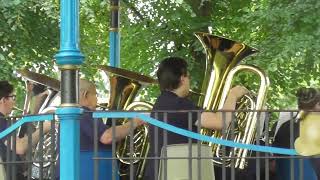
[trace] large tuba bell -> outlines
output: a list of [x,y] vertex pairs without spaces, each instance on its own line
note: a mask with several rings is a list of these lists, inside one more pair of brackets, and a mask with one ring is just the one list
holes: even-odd
[[26,93],[23,111],[23,115],[30,114],[36,114],[42,111],[46,108],[48,107],[51,102],[57,95],[60,89],[60,83],[59,81],[55,79],[39,73],[32,72],[26,69],[19,69],[21,70],[17,70],[17,72],[24,80],[25,81]]
[[[99,68],[109,75],[110,79],[110,98],[107,109],[112,110],[126,110],[130,111],[137,110],[147,111],[152,109],[152,105],[148,103],[144,102],[133,102],[138,92],[142,86],[156,83],[156,80],[146,76],[130,71],[123,69],[107,66],[99,66]],[[148,128],[146,124],[134,130],[132,137],[128,136],[123,140],[117,144],[116,155],[120,162],[119,166],[119,170],[121,179],[125,179],[130,177],[129,168],[131,163],[135,164],[135,179],[140,179],[143,175],[145,160],[143,160],[147,155],[149,147],[149,143],[147,142],[148,132]],[[119,122],[123,124],[127,122],[125,119]],[[137,158],[137,160],[129,161],[133,158]],[[130,139],[134,142],[130,145]],[[133,154],[130,153],[130,149],[133,150]]]
[[[206,110],[216,111],[222,108],[229,90],[231,86],[234,75],[240,71],[248,71],[258,75],[260,78],[260,86],[257,97],[254,98],[250,95],[245,95],[237,104],[237,108],[243,110],[249,110],[245,112],[238,112],[235,114],[237,118],[235,123],[231,124],[235,126],[231,131],[231,125],[225,128],[225,134],[220,131],[214,131],[207,129],[202,129],[200,134],[231,140],[237,142],[249,144],[253,142],[255,138],[257,123],[261,124],[258,112],[256,111],[263,109],[265,101],[266,92],[269,85],[269,79],[258,67],[246,65],[238,65],[242,59],[256,52],[256,50],[242,43],[237,42],[225,38],[212,35],[208,33],[195,33],[195,35],[200,41],[206,52],[206,65],[201,92],[197,94],[202,94],[198,100],[198,106],[202,107]],[[213,160],[215,164],[231,166],[231,157],[238,157],[234,165],[237,168],[243,169],[245,166],[245,158],[248,154],[247,149],[227,148],[223,149],[221,145],[211,144],[213,148],[214,156],[218,157],[218,160]]]

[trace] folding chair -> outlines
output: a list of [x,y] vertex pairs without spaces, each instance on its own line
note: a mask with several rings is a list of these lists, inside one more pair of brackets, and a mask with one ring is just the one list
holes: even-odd
[[[162,148],[161,154],[161,158],[166,158],[164,153],[166,149],[167,155],[168,160],[162,159],[160,161],[159,176],[158,180],[165,180],[165,172],[166,174],[166,180],[200,180],[198,174],[199,172],[201,176],[201,180],[215,180],[214,169],[213,163],[211,157],[212,159],[212,151],[211,147],[203,145],[199,145],[200,153],[198,157],[198,144],[191,144],[191,149],[188,144],[176,144],[170,145]],[[191,157],[189,157],[189,150],[191,150]],[[190,164],[189,162],[189,158],[193,158]],[[192,174],[191,178],[189,173],[190,169]],[[181,158],[179,159],[169,159],[171,158]],[[166,167],[166,173],[165,170],[165,165]],[[197,171],[200,169],[200,172]]]
[[4,164],[1,164],[2,163],[3,163],[1,156],[0,156],[0,178],[1,180],[5,180],[6,178],[6,174],[4,166]]

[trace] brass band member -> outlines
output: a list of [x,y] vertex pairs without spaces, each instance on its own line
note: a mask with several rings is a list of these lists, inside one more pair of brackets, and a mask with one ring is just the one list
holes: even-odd
[[[9,127],[9,123],[7,117],[11,112],[12,111],[15,104],[16,95],[14,93],[14,87],[7,81],[0,81],[0,132],[2,132],[3,131]],[[28,150],[32,150],[28,148],[28,138],[29,137],[26,136],[22,137],[16,137],[16,155],[21,155],[25,154]],[[7,151],[7,140],[12,136],[8,136],[0,140],[0,153],[1,157],[4,162],[9,162],[13,160],[11,159],[7,159],[6,153]],[[19,166],[21,165],[19,164],[13,164],[17,166],[17,170],[16,179],[18,180],[25,179],[24,175],[23,174],[23,168]],[[32,145],[35,145],[39,140],[39,130],[36,130],[32,135]],[[50,130],[51,126],[51,122],[44,122],[43,127],[44,128],[43,132],[46,133]],[[6,165],[5,168],[9,168],[9,172],[11,176],[11,171],[10,166]],[[14,147],[10,147],[10,155],[14,154],[13,153],[11,149]],[[16,161],[20,160],[19,156],[15,156],[17,157]],[[13,156],[8,157],[9,158]]]
[[[157,76],[160,87],[161,93],[153,107],[153,111],[176,111],[171,113],[167,113],[166,120],[168,124],[184,129],[188,129],[188,112],[177,112],[180,111],[201,110],[195,104],[186,98],[188,95],[190,87],[190,79],[187,67],[187,63],[184,59],[176,57],[170,57],[165,59],[161,62],[157,71]],[[201,112],[201,119],[197,119],[197,113],[192,113],[192,127],[191,131],[198,132],[197,124],[201,124],[202,127],[219,130],[223,128],[223,126],[229,124],[232,119],[232,113],[226,113],[225,116],[220,112],[215,113],[211,112]],[[155,128],[150,126],[150,143],[151,147],[149,153],[149,157],[159,157],[163,143],[163,131],[159,129],[158,134],[154,135]],[[242,86],[236,86],[230,90],[229,94],[223,108],[225,110],[235,110],[236,101],[249,91]],[[167,144],[173,144],[186,143],[188,142],[188,138],[169,132],[167,134]],[[153,160],[148,160],[146,166],[144,180],[151,180],[155,179],[155,169]],[[164,113],[157,113],[152,113],[152,117],[165,122]],[[157,136],[159,144],[155,147],[155,143],[154,140]],[[156,150],[159,154],[154,154]],[[225,122],[223,119],[224,116]]]
[[[294,119],[289,120],[282,124],[277,133],[274,141],[273,146],[285,148],[292,148],[290,142],[290,138],[296,140],[299,135],[299,122],[295,121],[298,117],[293,117]],[[308,112],[306,111],[320,111],[320,90],[315,88],[300,88],[297,92],[296,97],[297,95],[298,110],[304,110],[307,114]],[[304,179],[315,179],[317,174],[320,179],[320,163],[319,159],[314,158],[310,159],[311,163],[308,161],[304,162]],[[286,178],[290,180],[290,163],[288,159],[276,159],[276,173],[277,179],[285,180]],[[293,123],[293,137],[290,137],[290,122]],[[299,170],[295,169],[295,176],[299,178]],[[300,162],[295,162],[296,168],[298,168]],[[314,172],[317,173],[315,176]],[[296,122],[291,122],[293,120]],[[308,113],[314,113],[310,112]],[[313,164],[313,169],[312,167]]]
[[[106,124],[103,123],[102,119],[98,119],[94,120],[92,116],[92,111],[95,111],[97,106],[97,95],[96,86],[91,82],[87,80],[81,79],[80,82],[80,97],[79,102],[80,106],[84,109],[84,113],[80,116],[80,180],[84,180],[93,179],[94,175],[94,162],[92,158],[93,157],[94,137],[94,121],[97,121],[98,145],[98,157],[112,157],[111,144],[113,140],[118,140],[122,139],[128,135],[131,126],[130,121],[128,123],[121,125],[115,127],[115,137],[112,137],[112,133],[111,122]],[[99,161],[99,169],[98,179],[112,179],[112,161],[102,160],[104,161]],[[143,121],[137,119],[133,119],[134,124],[134,128],[135,128],[143,124]],[[57,169],[57,175],[59,180],[59,170],[60,162],[58,162]],[[118,175],[115,179],[119,179]],[[58,140],[58,146],[60,144]]]

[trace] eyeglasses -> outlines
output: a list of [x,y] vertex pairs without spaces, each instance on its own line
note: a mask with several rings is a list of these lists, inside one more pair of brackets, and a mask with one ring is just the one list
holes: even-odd
[[5,97],[11,97],[13,99],[11,100],[16,100],[16,95],[10,95]]

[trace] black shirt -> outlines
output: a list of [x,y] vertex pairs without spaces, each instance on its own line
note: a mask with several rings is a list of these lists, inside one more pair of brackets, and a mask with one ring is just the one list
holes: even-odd
[[[195,106],[192,102],[185,98],[178,97],[175,93],[168,91],[163,91],[155,103],[153,107],[153,113],[150,115],[154,118],[179,128],[188,129],[196,133],[198,128],[195,124],[197,120],[197,112],[193,112],[189,110],[199,110],[199,108]],[[167,144],[172,144],[187,143],[189,138],[171,132],[167,132]],[[154,132],[156,127],[150,127],[150,141],[154,140],[155,136]],[[158,130],[158,134],[159,140],[163,140],[163,129]],[[191,128],[189,129],[189,123],[191,124]],[[164,141],[159,141],[160,143]],[[191,113],[187,112],[190,111]],[[166,120],[165,118],[166,115]]]
[[[178,96],[174,93],[169,91],[163,91],[156,101],[153,107],[153,111],[150,116],[160,121],[162,121],[174,126],[195,132],[198,132],[198,128],[195,124],[198,118],[198,112],[190,110],[199,110],[200,108],[196,107],[191,101],[186,98],[182,98]],[[150,125],[149,130],[149,136],[150,148],[149,152],[148,157],[160,157],[161,150],[164,143],[164,130]],[[188,143],[188,138],[184,136],[180,135],[167,131],[167,144],[175,144]],[[146,166],[144,180],[150,180],[154,179],[154,160],[147,160]],[[156,144],[155,139],[158,138],[158,143]],[[191,124],[190,130],[189,128],[189,124]]]
[[94,121],[97,121],[97,128],[98,146],[98,150],[100,150],[111,149],[111,145],[106,145],[100,142],[100,138],[107,129],[111,127],[111,121],[108,121],[106,125],[101,119],[93,119],[92,114],[88,108],[84,107],[82,108],[85,110],[83,115],[81,115],[80,120],[80,151],[93,151],[94,139]]
[[[80,145],[80,151],[93,151],[94,147],[94,121],[97,121],[97,134],[98,140],[97,138],[98,144],[98,151],[102,151],[107,149],[111,150],[111,145],[107,145],[100,142],[100,138],[104,132],[106,130],[111,127],[111,121],[106,123],[105,125],[101,118],[95,120],[92,116],[92,112],[86,107],[81,107],[84,109],[84,113],[80,116]],[[56,176],[60,178],[60,155],[57,161],[56,172]],[[57,146],[58,152],[60,149],[60,131],[59,129]]]
[[[0,140],[0,155],[2,159],[3,162],[16,162],[21,161],[21,160],[20,156],[15,153],[11,149],[8,149],[5,143],[11,136],[10,133],[9,135],[1,139]],[[17,180],[24,179],[23,174],[22,176],[24,169],[23,164],[17,163],[19,164],[4,164],[5,169],[8,174],[6,175],[9,176],[16,176],[16,178]],[[0,132],[4,131],[5,130],[10,126],[9,122],[5,116],[0,112]],[[13,174],[13,170],[12,172],[14,165],[16,169],[16,174]],[[7,155],[7,151],[9,152],[8,157]],[[15,156],[15,160],[14,158]]]
[[287,121],[286,122],[282,124],[277,133],[275,136],[274,143],[273,141],[273,146],[283,148],[294,148],[294,145],[293,143],[291,147],[290,145],[290,122],[292,123],[293,123],[293,137],[292,142],[295,143],[294,142],[299,135],[299,123],[293,122],[292,122],[294,119]]
[[[6,162],[6,152],[7,148],[5,144],[5,142],[7,138],[6,136],[5,138],[1,139],[0,142],[0,154],[3,162]],[[7,121],[4,115],[0,112],[0,132],[5,131],[3,130],[7,129],[8,125],[7,126]]]

